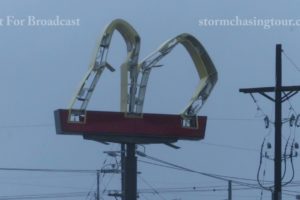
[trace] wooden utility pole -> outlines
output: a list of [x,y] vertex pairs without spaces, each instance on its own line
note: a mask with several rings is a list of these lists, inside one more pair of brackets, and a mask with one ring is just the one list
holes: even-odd
[[137,159],[135,153],[136,155],[136,144],[132,143],[128,143],[124,144],[121,144],[121,164],[122,168],[121,177],[122,186],[121,184],[122,190],[122,200],[136,200],[137,198]]
[[228,182],[228,200],[232,200],[232,182],[230,179]]
[[[290,98],[296,94],[300,91],[300,86],[282,86],[282,57],[281,59],[282,52],[282,48],[281,44],[276,44],[276,77],[275,75],[276,82],[275,87],[248,88],[244,89],[240,89],[239,91],[245,93],[258,93],[262,95],[271,101],[275,102],[275,147],[274,154],[275,152],[274,167],[274,188],[272,196],[273,200],[282,200],[282,166],[281,168],[282,160],[282,103]],[[271,93],[269,92],[275,93],[275,98],[271,97],[266,93]]]
[[99,200],[100,200],[100,172],[101,171],[97,170],[97,190],[96,199]]
[[282,161],[282,97],[281,93],[282,87],[282,60],[281,56],[282,52],[282,48],[280,44],[276,46],[276,75],[275,80],[276,78],[275,93],[275,151],[274,172],[274,200],[281,200],[282,198],[282,193],[281,195],[282,189],[282,165],[281,167]]

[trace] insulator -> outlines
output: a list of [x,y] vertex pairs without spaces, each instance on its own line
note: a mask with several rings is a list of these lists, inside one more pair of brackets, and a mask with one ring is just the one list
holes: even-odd
[[295,125],[296,127],[300,127],[300,114],[298,114],[295,121]]
[[295,149],[299,149],[299,144],[296,142],[294,145]]
[[265,116],[264,120],[265,124],[265,128],[269,128],[269,120],[268,116]]
[[268,158],[269,158],[268,154],[269,153],[265,152],[265,157]]
[[295,120],[296,118],[294,114],[293,113],[289,120],[289,124],[291,128],[294,124],[295,122]]
[[271,143],[267,143],[267,148],[269,149],[273,148],[272,147]]

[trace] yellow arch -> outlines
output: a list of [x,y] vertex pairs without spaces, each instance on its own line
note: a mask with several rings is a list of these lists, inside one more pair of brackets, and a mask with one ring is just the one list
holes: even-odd
[[[196,90],[187,105],[181,113],[182,116],[188,123],[187,127],[193,127],[194,120],[199,110],[206,101],[218,79],[218,75],[215,67],[207,52],[201,43],[193,36],[187,33],[181,34],[167,41],[153,53],[138,64],[138,59],[140,47],[140,37],[133,27],[125,21],[121,19],[116,19],[107,26],[103,34],[99,39],[88,71],[81,83],[80,86],[71,102],[69,109],[69,121],[74,122],[85,122],[86,109],[98,81],[104,69],[107,68],[111,71],[115,69],[106,61],[108,51],[114,31],[120,32],[126,44],[127,50],[127,56],[121,67],[121,98],[120,102],[121,112],[127,112],[140,114],[142,113],[147,85],[151,70],[160,60],[171,52],[173,48],[179,44],[183,45],[191,57],[197,71],[200,81]],[[140,73],[141,75],[138,84],[138,77]],[[78,118],[72,121],[72,117]]]
[[[181,114],[185,118],[187,118],[195,116],[208,97],[217,81],[218,78],[217,71],[214,65],[207,52],[201,43],[193,36],[187,33],[183,33],[167,41],[152,54],[143,60],[139,65],[139,67],[143,74],[141,80],[138,97],[138,104],[136,109],[138,113],[142,113],[143,106],[145,95],[146,88],[149,76],[152,68],[164,57],[171,52],[174,47],[178,44],[182,44],[190,55],[192,59],[199,76],[200,81],[195,92],[185,108],[184,109]],[[199,106],[197,105],[197,101],[201,101]]]
[[[79,87],[75,95],[70,104],[69,109],[69,121],[79,122],[78,119],[72,120],[72,117],[84,117],[87,106],[98,81],[104,69],[107,68],[111,71],[114,71],[114,69],[106,60],[108,51],[114,31],[118,31],[121,35],[126,43],[127,51],[127,56],[125,60],[121,66],[121,101],[120,106],[122,112],[127,112],[131,107],[131,105],[128,106],[128,102],[132,102],[128,100],[128,96],[133,97],[136,95],[130,95],[131,92],[135,91],[136,84],[138,73],[138,59],[140,48],[140,38],[137,32],[130,24],[125,21],[121,19],[116,19],[109,24],[105,29],[103,35],[99,39],[89,67],[88,71],[81,82]],[[127,83],[129,82],[128,77],[130,77],[130,85]]]

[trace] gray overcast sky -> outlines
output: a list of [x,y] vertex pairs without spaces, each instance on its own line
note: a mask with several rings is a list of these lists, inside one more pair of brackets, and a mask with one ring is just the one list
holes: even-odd
[[[249,96],[238,92],[238,88],[274,85],[275,44],[282,43],[284,51],[300,66],[299,52],[300,48],[300,27],[281,26],[268,28],[250,26],[246,27],[238,26],[199,27],[198,19],[232,19],[237,16],[242,19],[300,19],[299,8],[300,2],[295,0],[287,1],[241,1],[235,0],[221,1],[217,0],[203,1],[192,0],[188,1],[170,0],[161,1],[115,0],[108,1],[96,0],[83,1],[79,0],[23,0],[0,0],[0,19],[11,15],[19,19],[33,16],[43,19],[50,19],[56,16],[68,19],[80,19],[80,26],[70,27],[59,27],[0,26],[1,49],[0,58],[1,113],[0,136],[0,167],[88,169],[99,169],[107,158],[102,152],[106,150],[118,150],[118,144],[106,146],[95,142],[85,141],[80,137],[72,136],[58,136],[55,132],[53,113],[55,109],[67,107],[75,90],[87,69],[97,39],[106,25],[116,18],[123,18],[133,25],[142,38],[140,58],[143,58],[158,47],[162,42],[183,32],[191,33],[200,40],[209,53],[219,73],[219,81],[208,101],[199,114],[208,116],[206,139],[198,142],[177,142],[181,150],[175,150],[163,145],[146,146],[146,152],[150,155],[200,171],[231,176],[255,179],[259,162],[259,151],[262,140],[269,133],[267,140],[273,143],[273,130],[265,129],[263,119],[258,113],[255,105]],[[145,112],[158,113],[179,113],[189,98],[197,84],[194,67],[183,48],[179,47],[162,61],[165,67],[153,70],[145,104]],[[56,174],[0,171],[0,198],[5,195],[40,194],[95,191],[95,175],[77,174]],[[154,187],[159,188],[205,186],[226,186],[226,182],[220,181],[194,174],[156,167],[140,163],[139,168],[142,177]],[[112,73],[105,71],[90,104],[88,109],[119,111],[119,71]],[[140,198],[147,199],[162,199],[198,199],[219,200],[227,198],[226,191],[218,192],[179,193],[145,194]],[[125,45],[117,33],[113,39],[109,60],[117,70],[125,55]],[[284,85],[298,85],[300,72],[283,56]],[[242,190],[233,192],[234,199],[260,199],[260,190]],[[272,120],[274,116],[273,104],[259,96],[256,97],[260,106]],[[273,170],[271,161],[265,161],[263,168],[267,170],[265,180],[272,180]],[[119,176],[114,176],[107,189],[119,189]],[[294,180],[299,183],[300,179],[299,171],[300,161],[297,157],[294,161],[296,174]],[[300,112],[299,95],[291,100],[296,112]],[[105,176],[102,180],[101,189],[105,188],[111,177]],[[283,117],[288,118],[289,105],[284,105]],[[286,123],[283,128],[285,140],[290,131]],[[148,188],[147,184],[139,179],[139,188]],[[300,192],[300,186],[284,189]],[[270,199],[270,193],[264,192],[262,199]],[[292,196],[284,196],[285,200],[296,199]],[[296,129],[296,140],[299,141],[299,130]],[[291,176],[290,165],[286,175]],[[78,197],[72,199],[85,199],[85,197]],[[242,148],[231,148],[227,146]]]

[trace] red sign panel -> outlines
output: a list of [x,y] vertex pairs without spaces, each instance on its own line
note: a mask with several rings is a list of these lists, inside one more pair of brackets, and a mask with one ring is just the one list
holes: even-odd
[[197,117],[198,123],[197,128],[186,128],[182,127],[182,118],[178,115],[156,114],[148,114],[144,113],[141,117],[127,117],[124,113],[118,112],[87,111],[86,116],[85,123],[76,123],[68,121],[69,110],[55,110],[55,121],[57,134],[72,135],[83,135],[84,138],[102,142],[133,143],[159,143],[174,142],[178,140],[200,140],[204,138],[206,125],[207,117],[201,116]]

